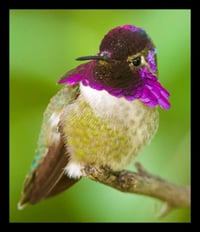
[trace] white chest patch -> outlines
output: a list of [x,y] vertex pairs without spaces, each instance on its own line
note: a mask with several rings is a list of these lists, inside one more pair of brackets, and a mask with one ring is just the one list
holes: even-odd
[[146,118],[148,122],[149,121],[148,117],[152,114],[152,120],[156,119],[156,117],[158,117],[157,109],[155,108],[150,108],[143,104],[141,101],[137,100],[129,101],[124,98],[118,98],[111,95],[107,92],[104,90],[100,91],[90,88],[91,87],[81,85],[81,92],[83,95],[85,99],[91,106],[97,115],[104,118],[112,118],[113,120],[116,118],[123,121],[126,124],[130,127],[131,126],[137,127],[139,124],[144,123],[145,125]]
[[119,118],[119,119],[124,117],[123,113],[125,109],[126,110],[130,110],[132,103],[123,98],[118,98],[111,95],[106,91],[104,90],[100,91],[93,89],[90,87],[81,85],[80,88],[83,95],[86,101],[89,102],[89,103],[97,115],[101,117],[110,117],[114,115]]

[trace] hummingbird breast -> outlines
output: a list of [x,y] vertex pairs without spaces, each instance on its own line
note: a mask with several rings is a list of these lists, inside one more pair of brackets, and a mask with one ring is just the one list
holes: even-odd
[[68,150],[71,156],[71,161],[83,165],[88,164],[108,166],[114,170],[118,170],[122,169],[130,163],[138,153],[143,146],[150,142],[158,127],[159,116],[156,108],[150,108],[146,106],[141,102],[139,100],[129,101],[123,98],[117,98],[104,91],[100,91],[81,85],[80,89],[81,91],[80,95],[76,102],[70,105],[67,109],[62,120],[63,124],[63,131],[66,136],[65,137]]

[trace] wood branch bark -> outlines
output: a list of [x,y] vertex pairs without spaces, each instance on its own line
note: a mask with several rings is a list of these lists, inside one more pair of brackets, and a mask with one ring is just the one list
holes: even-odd
[[190,207],[190,186],[182,186],[171,183],[157,176],[151,174],[145,170],[143,168],[140,163],[135,164],[137,172],[133,172],[125,170],[120,171],[116,172],[107,167],[98,167],[88,166],[83,169],[84,175],[91,179],[99,182],[124,192],[140,194],[156,198],[164,202],[165,204],[161,212],[160,213],[159,217],[165,216],[168,212],[175,208],[186,207]]

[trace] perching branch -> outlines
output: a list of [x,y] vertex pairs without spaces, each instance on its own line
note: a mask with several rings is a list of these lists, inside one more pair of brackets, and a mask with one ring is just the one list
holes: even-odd
[[190,207],[190,186],[179,186],[169,182],[159,177],[153,175],[144,170],[140,163],[136,163],[137,172],[133,172],[125,170],[117,172],[113,171],[107,167],[101,168],[103,167],[97,167],[89,166],[85,167],[83,171],[85,175],[91,179],[99,182],[124,192],[134,193],[139,194],[150,196],[159,199],[165,203],[164,207],[158,216],[161,217],[165,215],[170,211],[175,208],[186,207]]

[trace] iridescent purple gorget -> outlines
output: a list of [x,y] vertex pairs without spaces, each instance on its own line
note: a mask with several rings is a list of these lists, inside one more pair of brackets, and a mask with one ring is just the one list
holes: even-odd
[[[65,83],[69,85],[74,85],[81,83],[84,85],[100,91],[104,90],[114,96],[119,98],[123,97],[129,101],[132,101],[138,99],[149,107],[159,106],[165,110],[170,108],[170,104],[168,100],[170,94],[158,81],[157,74],[158,72],[156,62],[156,49],[144,29],[129,25],[125,25],[121,27],[119,26],[109,31],[102,40],[99,53],[95,56],[90,56],[81,58],[78,60],[86,60],[86,58],[91,60],[90,62],[80,65],[76,68],[65,75],[58,83],[61,84]],[[134,64],[135,55],[140,62],[139,65]],[[133,56],[133,64],[126,62],[132,58]]]

